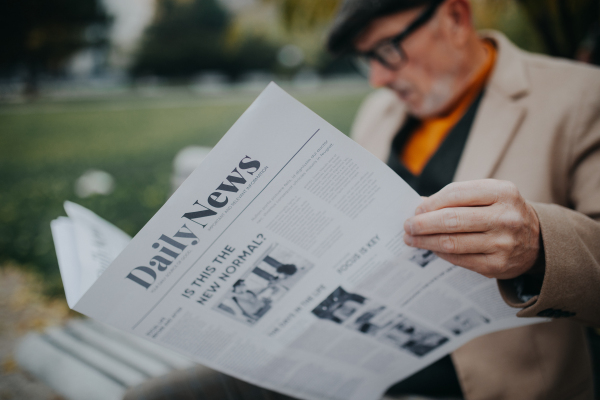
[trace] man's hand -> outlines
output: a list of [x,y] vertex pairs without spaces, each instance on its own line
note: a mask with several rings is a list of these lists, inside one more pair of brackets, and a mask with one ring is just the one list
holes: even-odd
[[404,240],[407,245],[434,251],[438,256],[454,264],[474,271],[491,278],[508,279],[516,277],[526,272],[536,263],[540,250],[540,230],[538,217],[532,206],[525,201],[512,182],[487,179],[467,182],[452,183],[427,199],[416,209],[415,216],[408,219],[404,225],[405,233]]

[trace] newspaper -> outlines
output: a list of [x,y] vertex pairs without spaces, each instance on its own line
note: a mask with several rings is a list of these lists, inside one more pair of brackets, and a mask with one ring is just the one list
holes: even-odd
[[83,314],[168,347],[207,366],[255,384],[302,399],[378,400],[386,389],[477,336],[494,331],[544,321],[540,319],[521,319],[502,300],[495,281],[444,261],[429,251],[407,247],[403,241],[403,222],[412,215],[422,198],[387,166],[272,83],[268,86],[148,224],[132,239],[90,211],[70,202],[65,205],[68,216],[51,223],[69,307]]

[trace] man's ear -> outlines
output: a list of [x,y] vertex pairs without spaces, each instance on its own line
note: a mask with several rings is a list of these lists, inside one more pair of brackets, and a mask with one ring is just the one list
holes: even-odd
[[452,43],[459,47],[466,45],[469,40],[473,30],[471,4],[468,0],[448,0],[444,5],[443,15],[444,21],[443,21],[446,32]]

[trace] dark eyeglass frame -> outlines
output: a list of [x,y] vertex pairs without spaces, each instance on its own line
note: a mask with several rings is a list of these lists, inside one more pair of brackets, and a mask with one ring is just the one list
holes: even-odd
[[[375,60],[388,69],[394,71],[398,71],[409,60],[400,43],[411,34],[431,19],[439,6],[445,0],[435,0],[402,31],[396,36],[382,40],[372,50],[365,52],[355,52],[352,54],[355,65],[361,73],[365,74],[365,70],[370,68],[368,67],[370,60]],[[385,52],[381,51],[386,46],[390,46],[397,53],[398,61],[391,60],[390,57],[386,60]]]

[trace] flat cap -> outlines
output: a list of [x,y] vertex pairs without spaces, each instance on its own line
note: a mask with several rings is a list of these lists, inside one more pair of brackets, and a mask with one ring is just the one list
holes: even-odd
[[339,11],[335,18],[328,36],[327,43],[327,48],[333,55],[339,55],[349,51],[352,47],[352,42],[361,31],[374,19],[387,15],[417,7],[431,3],[436,0],[343,0]]

